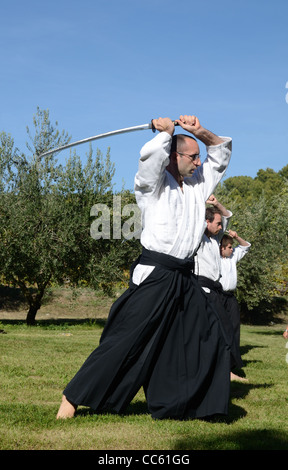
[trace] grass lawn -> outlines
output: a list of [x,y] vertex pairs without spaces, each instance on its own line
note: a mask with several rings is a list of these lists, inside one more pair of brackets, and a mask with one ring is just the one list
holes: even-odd
[[232,383],[229,415],[208,421],[200,420],[191,421],[153,420],[147,411],[145,397],[141,389],[123,416],[109,414],[99,415],[93,414],[86,408],[79,408],[76,417],[70,420],[59,421],[55,419],[60,402],[63,388],[82,364],[90,352],[97,346],[103,326],[103,320],[90,318],[79,321],[66,321],[40,320],[36,327],[27,327],[24,321],[5,318],[0,321],[0,328],[5,331],[0,336],[1,363],[0,374],[1,393],[0,398],[0,450],[179,450],[288,450],[287,364],[288,350],[281,333],[286,325],[258,326],[241,326],[241,349],[247,383]]

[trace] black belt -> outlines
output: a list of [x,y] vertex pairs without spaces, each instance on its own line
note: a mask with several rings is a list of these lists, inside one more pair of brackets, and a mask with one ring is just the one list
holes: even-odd
[[214,281],[206,277],[202,276],[198,276],[198,280],[200,284],[202,287],[206,287],[214,291],[222,293],[224,292],[221,283],[218,281]]
[[194,272],[194,256],[189,258],[184,259],[180,259],[167,254],[157,252],[149,250],[143,247],[142,249],[142,253],[136,262],[145,265],[155,265],[155,266],[159,265],[169,270],[177,270],[183,272],[189,273]]
[[204,276],[198,276],[198,280],[201,286],[209,288],[209,289],[221,294],[225,295],[226,297],[230,297],[234,296],[234,292],[232,291],[225,291],[224,292],[223,287],[219,281],[214,281]]

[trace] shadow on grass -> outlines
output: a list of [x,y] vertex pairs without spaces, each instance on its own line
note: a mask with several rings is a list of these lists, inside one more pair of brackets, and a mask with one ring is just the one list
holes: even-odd
[[[106,412],[97,413],[89,408],[84,407],[77,410],[76,417],[81,417],[94,416],[100,419],[107,417],[116,416],[121,418],[137,416],[141,417],[146,416],[152,419],[151,415],[148,409],[146,401],[142,401],[138,401],[130,404],[127,408],[125,412],[121,413],[117,413],[110,410]],[[216,424],[222,423],[227,425],[232,424],[241,419],[245,417],[247,413],[244,409],[234,404],[230,403],[228,415],[217,415],[205,418],[187,418],[183,420],[179,419],[171,419],[155,420],[158,421],[183,422],[196,421],[201,422],[199,421],[206,422],[211,424],[215,423]]]
[[[107,320],[104,318],[83,318],[75,319],[59,318],[57,319],[47,319],[36,320],[36,323],[30,328],[44,327],[48,328],[68,326],[75,326],[80,325],[85,326],[85,325],[89,326],[93,326],[93,325],[97,326],[104,327]],[[2,319],[0,322],[3,326],[8,325],[27,325],[26,320]]]
[[[174,442],[174,450],[288,450],[288,434],[277,430],[273,430],[259,429],[260,430],[246,431],[236,431],[225,434],[219,434],[216,436],[211,438],[209,435],[205,437],[201,436],[201,440],[196,438],[191,438],[179,439]],[[265,463],[269,466],[268,462]]]
[[[269,388],[272,386],[268,384],[258,384],[256,385],[238,382],[231,382],[231,393],[228,415],[217,415],[200,419],[199,420],[212,423],[219,423],[232,424],[246,416],[247,413],[245,409],[236,405],[231,402],[232,398],[245,398],[249,394],[250,390],[258,388]],[[94,416],[113,415],[121,416],[146,415],[150,415],[146,400],[138,400],[129,404],[125,412],[119,414],[110,410],[100,413],[95,412],[89,408],[84,407],[77,410],[77,416],[88,416],[96,415]],[[189,419],[185,420],[189,422]]]
[[[6,285],[0,285],[0,311],[5,310],[9,312],[18,311],[24,309],[28,309],[28,304],[20,288]],[[54,299],[54,295],[51,289],[46,289],[45,294],[42,300],[41,304],[44,305],[50,302]],[[29,290],[32,292],[36,292],[35,288],[31,287]]]
[[[242,358],[243,366],[243,368],[247,367],[248,365],[254,363],[252,364],[263,362],[259,360],[248,360],[243,358],[243,356],[253,349],[257,348],[257,349],[261,348],[265,348],[265,349],[269,346],[263,346],[247,344],[248,345],[242,346],[240,348],[240,354]],[[240,370],[232,371],[235,372],[237,376],[238,375],[243,377],[244,376],[243,371],[243,369],[239,369]]]
[[146,401],[142,401],[138,400],[134,402],[129,404],[125,412],[121,413],[117,413],[112,410],[105,412],[98,413],[89,408],[81,408],[77,410],[77,416],[82,416],[82,417],[95,415],[96,416],[110,416],[112,415],[126,417],[124,416],[143,415],[150,415],[149,412]]
[[257,348],[267,348],[267,346],[262,346],[249,344],[245,344],[247,345],[240,346],[240,355],[243,356],[247,354],[251,350]]
[[[276,336],[281,337],[283,333],[283,322],[282,324],[277,330],[275,329],[269,331],[267,330],[265,331],[261,330],[257,330],[257,326],[255,326],[255,330],[251,331],[251,333],[255,334],[259,334],[265,336]],[[274,327],[277,326],[278,328],[278,325],[273,325]],[[285,331],[285,326],[284,329]],[[286,326],[286,323],[285,324]]]
[[27,303],[21,292],[20,288],[0,285],[0,310],[13,311],[17,311],[23,308],[23,307],[27,307]]
[[273,385],[264,383],[265,384],[253,384],[234,381],[235,382],[231,382],[231,399],[236,398],[240,398],[242,399],[246,397],[250,392],[250,390],[257,389],[268,389],[273,387]]

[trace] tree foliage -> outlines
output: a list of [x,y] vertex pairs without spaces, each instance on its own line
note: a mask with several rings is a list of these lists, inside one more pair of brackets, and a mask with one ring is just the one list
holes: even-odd
[[63,145],[69,141],[69,137],[64,131],[60,133],[56,125],[51,124],[48,111],[37,110],[34,120],[34,135],[27,129],[32,145],[27,145],[31,155],[20,154],[18,150],[14,150],[13,141],[9,136],[1,134],[1,155],[0,169],[1,173],[0,192],[1,205],[0,220],[0,234],[1,248],[0,253],[1,273],[6,281],[20,287],[29,305],[27,323],[33,325],[47,285],[52,282],[61,283],[68,279],[70,283],[75,284],[84,281],[96,286],[108,284],[107,278],[116,280],[122,266],[126,263],[130,253],[128,249],[119,253],[115,243],[105,240],[94,240],[90,235],[91,216],[90,211],[93,204],[102,202],[111,206],[113,199],[113,184],[114,166],[111,162],[109,148],[104,159],[99,149],[94,156],[91,145],[84,164],[76,153],[70,154],[65,164],[59,164],[54,154],[42,157],[42,153],[50,149]]
[[[27,129],[29,140],[27,147],[28,153],[21,153],[14,145],[13,138],[4,132],[0,133],[0,271],[3,281],[20,287],[28,302],[27,324],[34,324],[46,287],[53,282],[59,284],[67,281],[73,285],[83,284],[103,289],[106,293],[111,294],[116,283],[127,283],[130,264],[140,253],[140,245],[138,237],[133,236],[139,227],[132,228],[132,237],[122,235],[126,223],[129,235],[130,209],[136,211],[135,196],[129,191],[115,192],[113,188],[114,165],[111,161],[109,147],[105,156],[98,150],[94,153],[91,146],[83,162],[76,152],[71,152],[64,163],[59,163],[55,154],[43,156],[44,151],[67,144],[70,138],[65,131],[60,131],[57,123],[51,124],[49,113],[38,108],[33,120],[33,130]],[[278,172],[271,169],[259,170],[256,177],[239,176],[226,179],[218,186],[216,195],[220,202],[234,213],[229,227],[251,243],[251,249],[238,266],[238,284],[237,295],[244,320],[253,321],[260,317],[265,320],[280,305],[274,301],[288,297],[288,227],[286,215],[288,203],[288,164]],[[92,228],[96,222],[97,231],[104,231],[99,238],[94,237]],[[101,218],[101,206],[108,214],[105,225]],[[113,236],[120,222],[122,232]]]
[[287,273],[288,269],[288,227],[286,215],[288,203],[288,183],[286,176],[288,167],[284,167],[278,174],[271,169],[260,170],[255,178],[241,177],[230,178],[222,183],[217,190],[217,198],[234,213],[229,227],[236,230],[239,235],[251,243],[251,247],[249,252],[238,265],[238,282],[237,295],[241,308],[243,318],[249,321],[254,321],[267,318],[286,304],[285,298],[288,293]]

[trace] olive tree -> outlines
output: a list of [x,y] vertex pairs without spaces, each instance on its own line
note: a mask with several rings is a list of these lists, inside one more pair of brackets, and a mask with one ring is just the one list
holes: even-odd
[[1,133],[0,164],[0,239],[1,243],[0,258],[0,272],[6,281],[20,287],[28,303],[27,324],[33,325],[46,288],[52,280],[61,283],[67,276],[71,282],[76,283],[81,279],[91,278],[91,258],[100,259],[103,254],[103,239],[96,244],[90,234],[91,217],[90,212],[91,208],[96,201],[111,199],[114,166],[111,162],[109,148],[105,159],[100,151],[94,156],[91,145],[84,164],[75,152],[69,156],[65,164],[58,163],[55,155],[41,156],[46,150],[66,144],[69,140],[68,133],[58,131],[58,124],[51,125],[48,111],[37,110],[34,120],[34,134],[27,128],[30,142],[27,146],[29,153],[25,155],[14,148],[13,138]]
[[249,194],[240,194],[237,186],[233,186],[231,178],[228,193],[227,188],[227,183],[217,190],[217,197],[225,207],[234,213],[230,223],[230,228],[237,231],[240,236],[252,243],[248,254],[237,265],[238,276],[237,297],[240,304],[243,318],[249,321],[265,321],[273,316],[273,312],[286,304],[285,297],[288,293],[287,284],[288,256],[288,227],[286,215],[288,203],[288,182],[283,178],[272,195],[270,180],[268,187],[256,196],[256,190],[258,190],[258,182],[255,177],[255,189],[250,181]]

